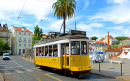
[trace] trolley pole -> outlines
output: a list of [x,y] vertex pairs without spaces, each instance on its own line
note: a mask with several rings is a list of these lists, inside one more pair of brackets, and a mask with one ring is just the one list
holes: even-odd
[[99,63],[99,73],[100,71],[100,61]]
[[122,62],[121,64],[121,77],[122,75]]

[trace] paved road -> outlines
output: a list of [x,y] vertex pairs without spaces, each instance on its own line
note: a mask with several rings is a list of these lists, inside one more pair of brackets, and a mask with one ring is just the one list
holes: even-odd
[[19,58],[19,56],[11,56],[11,60],[2,60],[2,58],[0,58],[0,72],[3,76],[5,81],[83,81],[81,80],[86,81],[107,81],[105,80],[110,81],[120,81],[113,78],[110,78],[102,76],[95,75],[93,74],[90,76],[86,78],[82,79],[77,79],[71,76],[67,76],[61,75],[56,73],[56,71],[51,71],[40,69],[39,67],[35,67],[33,63],[28,62]]

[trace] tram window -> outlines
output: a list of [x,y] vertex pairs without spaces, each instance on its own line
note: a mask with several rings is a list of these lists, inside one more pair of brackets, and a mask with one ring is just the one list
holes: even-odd
[[67,57],[67,66],[69,66],[69,57]]
[[38,56],[38,46],[36,49],[36,56]]
[[42,56],[42,47],[39,47],[39,56]]
[[75,41],[71,42],[71,54],[73,55],[77,54],[75,55],[80,55],[80,49],[79,51],[80,47],[80,42],[78,41]]
[[87,42],[85,41],[81,41],[81,53],[82,55],[87,54]]
[[63,46],[63,54],[64,56],[66,52],[66,55],[69,55],[69,43],[65,43]]
[[58,47],[57,49],[58,46],[57,45],[53,45],[53,52],[54,56],[53,54],[54,57],[58,57]]
[[49,49],[49,56],[52,56],[52,46],[50,44]]
[[42,47],[42,56],[44,56],[44,47]]
[[48,51],[48,46],[45,46],[45,56],[49,56]]

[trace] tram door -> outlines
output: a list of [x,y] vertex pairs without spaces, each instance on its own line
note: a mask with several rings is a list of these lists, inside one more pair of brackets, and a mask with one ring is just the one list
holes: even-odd
[[63,47],[63,68],[67,69],[68,67],[69,69],[69,55],[68,57],[69,53],[69,48],[68,44],[64,44]]

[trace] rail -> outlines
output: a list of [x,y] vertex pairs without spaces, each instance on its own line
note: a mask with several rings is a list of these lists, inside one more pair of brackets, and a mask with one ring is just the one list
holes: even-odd
[[110,63],[118,63],[119,64],[124,63],[124,61],[120,61],[114,60],[109,60]]

